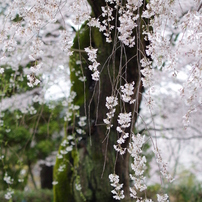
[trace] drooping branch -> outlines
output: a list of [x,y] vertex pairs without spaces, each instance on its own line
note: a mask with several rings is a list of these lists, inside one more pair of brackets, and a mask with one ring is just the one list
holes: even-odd
[[[198,139],[202,138],[202,133],[194,127],[193,126],[189,126],[189,128],[190,128],[199,134],[200,135],[195,135],[187,137],[178,137],[176,136],[168,137],[164,135],[165,136],[158,135],[160,136],[154,135],[155,136],[149,135],[153,138],[161,138],[169,140],[185,140]],[[177,131],[177,130],[181,128],[179,127],[171,127],[169,128],[146,128],[139,131],[140,134],[144,133],[146,131],[156,131],[160,132],[167,131]]]

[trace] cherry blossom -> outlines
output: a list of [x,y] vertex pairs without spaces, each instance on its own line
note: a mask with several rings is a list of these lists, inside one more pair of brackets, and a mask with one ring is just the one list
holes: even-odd
[[[116,118],[117,127],[115,128],[118,136],[112,147],[121,155],[129,153],[132,158],[131,168],[134,172],[129,176],[133,183],[130,192],[130,196],[138,201],[153,201],[149,199],[143,199],[137,196],[138,191],[145,191],[147,187],[145,181],[144,173],[146,166],[146,158],[142,153],[142,148],[145,142],[145,136],[133,133],[132,129],[157,129],[156,126],[178,126],[178,131],[184,134],[183,130],[187,128],[187,133],[196,134],[189,129],[196,126],[196,130],[200,129],[199,118],[193,118],[193,114],[201,115],[202,60],[201,56],[202,50],[202,26],[201,2],[196,0],[192,1],[175,0],[171,1],[161,0],[140,1],[130,0],[123,1],[113,0],[105,0],[100,10],[100,14],[97,18],[90,16],[91,9],[86,0],[49,0],[45,1],[41,0],[32,1],[28,0],[9,0],[0,3],[2,7],[0,18],[1,27],[0,32],[0,77],[4,78],[6,71],[10,69],[15,72],[10,80],[9,87],[19,89],[15,84],[15,78],[20,75],[19,82],[27,81],[27,86],[34,89],[32,91],[6,98],[2,92],[0,115],[5,109],[14,110],[19,109],[22,113],[37,114],[35,108],[31,105],[36,102],[41,104],[45,102],[44,97],[45,89],[62,78],[65,80],[69,80],[69,73],[66,69],[73,51],[83,52],[89,57],[86,62],[91,73],[91,81],[96,84],[100,82],[102,71],[105,67],[98,59],[99,49],[90,42],[84,50],[72,50],[74,34],[73,30],[79,29],[82,23],[86,21],[91,36],[91,27],[96,27],[103,35],[108,43],[113,44],[113,53],[107,57],[110,62],[112,57],[117,57],[119,49],[123,52],[117,76],[110,77],[112,90],[111,96],[107,96],[105,105],[107,109],[106,118],[102,119],[106,126],[107,134],[110,135],[110,131],[113,127],[112,120]],[[65,108],[64,122],[68,124],[73,119],[78,122],[75,127],[75,132],[82,137],[85,132],[89,116],[80,116],[79,111],[82,107],[72,103],[77,96],[75,92],[71,91],[70,95],[63,104]],[[62,162],[57,171],[63,173],[65,166],[63,156],[72,151],[79,140],[75,135],[65,137],[61,144],[62,148],[57,156]],[[169,172],[169,166],[164,159],[158,144],[154,142],[151,135],[153,151],[162,176],[172,183],[173,179]],[[131,58],[127,58],[127,49],[137,49],[137,55],[133,55],[137,60],[137,70],[141,81],[129,80],[123,70],[127,69],[127,65]],[[120,200],[125,197],[122,189],[124,185],[119,183],[119,176],[112,173],[109,177],[112,188],[113,198]],[[143,100],[141,107],[145,109],[139,113],[137,109],[138,103],[135,92],[141,93]],[[79,71],[72,69],[79,80],[85,84],[88,78]],[[168,194],[161,195],[157,194],[157,201],[168,201]],[[14,182],[6,173],[3,180],[10,186]],[[9,188],[5,198],[9,200],[14,192]],[[169,87],[171,80],[173,85],[181,88],[175,90]],[[113,63],[113,67],[109,66],[109,72],[119,67]],[[127,148],[122,147],[126,140],[130,141]],[[0,127],[4,126],[3,114],[0,121]],[[81,190],[80,183],[76,183],[76,189]],[[138,92],[142,84],[145,92]],[[82,62],[80,58],[76,63],[81,66]],[[143,40],[146,45],[146,51],[143,47]],[[139,120],[134,124],[136,115]],[[41,91],[37,97],[33,95]],[[159,135],[158,130],[153,136]],[[57,179],[52,184],[57,185]],[[157,118],[153,114],[160,114]],[[21,115],[15,117],[20,120]],[[181,74],[184,79],[179,79]],[[9,128],[6,132],[10,133]],[[125,64],[121,64],[124,60]]]

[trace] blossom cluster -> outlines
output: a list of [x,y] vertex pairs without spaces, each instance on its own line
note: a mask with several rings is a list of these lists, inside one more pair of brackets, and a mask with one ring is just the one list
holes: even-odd
[[71,33],[66,30],[62,30],[62,32],[60,29],[60,37],[59,42],[61,50],[67,53],[67,56],[69,56],[73,54],[73,51],[72,53],[71,48],[73,44],[72,36]]
[[[152,31],[148,31],[148,27],[144,26],[145,32],[145,39],[150,41],[150,44],[147,48],[146,53],[152,60],[153,66],[163,71],[164,75],[168,76],[170,72],[174,77],[178,79],[178,73],[183,72],[185,80],[183,81],[181,93],[183,101],[189,106],[182,120],[185,129],[189,126],[191,114],[197,110],[201,103],[199,105],[198,99],[200,96],[200,90],[202,83],[201,67],[202,61],[200,56],[202,51],[201,34],[202,33],[201,26],[201,1],[170,1],[162,0],[158,2],[153,0],[146,5],[146,8],[141,17],[149,19],[154,16],[154,19],[150,21],[148,26],[152,27]],[[148,87],[148,80],[145,75],[143,81]],[[189,71],[184,70],[188,67]],[[147,69],[148,74],[149,76],[149,72]]]
[[3,178],[6,183],[9,184],[13,184],[13,179],[9,176],[8,175],[6,172],[4,177],[5,178]]
[[119,184],[119,176],[115,174],[110,174],[109,177],[111,184],[112,187],[114,187],[114,190],[110,191],[114,194],[113,198],[117,199],[115,200],[120,200],[125,198],[124,193],[123,189],[122,191],[123,184]]
[[35,74],[31,73],[33,74],[27,75],[27,78],[29,82],[26,84],[30,87],[33,87],[38,85],[40,82],[40,80],[36,78]]
[[141,69],[140,71],[142,75],[141,79],[142,81],[143,86],[147,89],[147,90],[144,95],[146,99],[147,105],[150,107],[152,107],[153,101],[152,92],[154,88],[153,89],[154,79],[154,70],[152,66],[152,62],[147,59],[148,58],[145,58],[145,57],[140,60],[141,65]]
[[76,131],[77,133],[81,135],[81,134],[85,134],[85,130],[81,128],[83,128],[85,125],[86,127],[86,123],[87,117],[86,116],[82,116],[82,118],[80,115],[79,119],[78,124],[80,127],[80,128],[77,128]]
[[104,30],[104,34],[106,37],[106,42],[110,43],[111,41],[112,43],[111,32],[114,28],[114,25],[111,25],[111,23],[114,19],[113,14],[112,16],[113,8],[111,8],[107,3],[106,6],[101,7],[102,11],[102,17],[106,18],[105,17],[107,18],[103,20],[102,23],[103,23],[102,30]]
[[64,121],[71,121],[72,116],[74,115],[78,117],[79,115],[78,116],[78,111],[80,107],[78,105],[74,105],[73,102],[73,101],[76,96],[76,92],[72,91],[70,94],[69,98],[67,99],[67,103],[68,109],[66,113],[66,116],[64,117]]
[[121,146],[129,136],[129,133],[125,132],[124,130],[129,127],[130,127],[131,119],[131,112],[127,113],[120,113],[118,116],[118,121],[119,125],[116,129],[121,135],[121,136],[117,141],[118,144],[116,145],[114,145],[114,149],[122,155],[126,152],[126,148],[124,148]]
[[[118,10],[119,16],[120,27],[116,28],[118,30],[119,36],[118,35],[119,40],[123,42],[126,46],[133,47],[135,44],[135,39],[134,30],[137,26],[136,22],[139,17],[139,14],[136,14],[136,11],[142,6],[143,2],[142,0],[137,2],[131,1],[127,1],[125,5],[123,5],[120,1],[112,0],[106,0],[106,6],[101,7],[102,11],[102,16],[104,19],[100,24],[99,19],[91,18],[88,24],[90,26],[94,26],[98,28],[99,28],[100,32],[104,32],[105,37],[106,35],[106,40],[108,43],[112,42],[111,33],[113,29],[115,29],[115,26],[111,23],[115,20],[112,14],[114,10],[112,9],[114,9]],[[112,6],[111,8],[110,4],[114,4],[113,8]]]
[[129,145],[128,151],[133,159],[133,163],[131,163],[131,167],[134,172],[134,175],[130,174],[130,177],[134,184],[133,187],[130,187],[130,196],[134,198],[140,199],[142,198],[137,196],[137,191],[139,191],[141,192],[147,189],[147,187],[145,183],[145,178],[143,175],[146,165],[146,160],[145,156],[141,156],[142,151],[142,147],[145,142],[144,137],[139,134],[136,135],[132,134],[132,141]]
[[[26,77],[28,80],[28,85],[31,87],[38,86],[41,82],[41,75],[53,72],[52,66],[56,69],[59,64],[67,64],[68,60],[65,54],[61,53],[60,48],[63,48],[64,53],[71,46],[72,36],[72,31],[66,28],[69,26],[64,24],[64,13],[67,13],[68,5],[66,8],[67,1],[65,0],[58,1],[52,0],[43,1],[39,0],[33,1],[24,1],[14,0],[16,1],[7,0],[6,3],[1,2],[2,12],[0,16],[0,21],[3,25],[0,30],[0,48],[1,52],[0,57],[0,65],[13,70],[18,74],[19,66],[23,67],[22,81]],[[63,27],[62,30],[68,30],[66,38],[59,34],[59,27]],[[51,80],[55,78],[55,74],[48,78]],[[71,5],[71,0],[67,2]],[[54,44],[55,49],[51,48]]]
[[141,72],[143,76],[141,79],[142,79],[143,85],[145,88],[150,87],[152,86],[153,82],[153,70],[151,64],[153,63],[150,61],[147,60],[149,59],[144,58],[140,60],[141,66],[142,67]]
[[106,97],[106,106],[109,110],[109,112],[107,114],[107,118],[102,120],[104,121],[104,122],[107,126],[108,131],[113,125],[112,126],[111,121],[114,116],[114,114],[116,110],[115,108],[118,104],[118,98],[117,98],[113,96],[108,96],[110,97]]
[[167,166],[167,163],[163,161],[161,154],[161,151],[160,150],[155,148],[153,151],[155,154],[156,160],[159,165],[161,170],[160,171],[163,176],[170,182],[173,182],[174,180],[174,178],[169,174]]
[[97,67],[101,64],[96,61],[97,55],[97,50],[99,49],[93,49],[92,47],[89,47],[85,48],[85,51],[88,55],[88,60],[94,64],[88,66],[88,67],[92,72],[93,70],[93,74],[91,74],[93,80],[98,81],[99,79],[99,74],[100,74],[97,68]]
[[8,187],[7,192],[5,195],[5,199],[10,200],[11,199],[13,194],[14,194],[14,192],[10,187],[9,189]]
[[157,194],[157,201],[160,202],[169,202],[168,197],[168,195],[166,194],[162,195],[164,196]]
[[120,15],[119,19],[120,23],[120,27],[117,28],[119,32],[119,40],[123,42],[126,46],[133,47],[135,44],[135,40],[134,29],[138,26],[136,22],[138,20],[139,16],[140,15],[135,13],[138,9],[138,8],[142,6],[142,0],[140,1],[134,1],[128,0],[124,8],[122,5],[119,10],[119,15]]
[[89,10],[88,5],[86,1],[82,0],[75,0],[77,1],[73,1],[72,5],[70,6],[69,11],[73,13],[74,14],[73,17],[73,21],[76,25],[80,25],[84,22],[88,20],[90,17],[90,11],[89,13],[90,9]]
[[6,183],[8,186],[7,193],[5,195],[5,199],[10,200],[11,199],[14,192],[11,188],[10,185],[14,183],[13,182],[14,180],[9,176],[8,175],[6,172],[5,175],[3,179]]
[[122,100],[127,103],[130,102],[128,103],[133,104],[135,101],[135,99],[132,99],[132,95],[134,94],[134,86],[135,82],[134,81],[131,83],[127,83],[120,87],[121,88],[122,96]]
[[70,152],[72,151],[73,147],[73,145],[69,143],[72,143],[70,141],[74,138],[72,136],[68,136],[66,139],[65,138],[61,144],[61,146],[62,146],[60,151],[57,155],[57,156],[59,159],[63,158],[63,155],[65,155]]
[[114,2],[114,0],[110,0],[112,1],[106,1],[106,6],[103,6],[101,7],[102,11],[102,17],[104,18],[102,22],[99,21],[99,17],[98,19],[92,18],[90,18],[88,24],[90,27],[94,27],[98,28],[100,32],[104,32],[104,34],[106,37],[106,42],[110,43],[112,42],[111,33],[114,28],[115,28],[113,24],[112,26],[112,22],[114,19],[113,14],[112,16],[113,8],[107,3],[113,4]]

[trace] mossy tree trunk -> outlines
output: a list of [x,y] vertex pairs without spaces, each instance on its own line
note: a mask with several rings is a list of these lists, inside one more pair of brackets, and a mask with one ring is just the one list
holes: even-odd
[[[105,105],[107,96],[111,96],[118,75],[121,73],[128,83],[135,81],[136,85],[134,95],[137,99],[136,105],[125,105],[126,112],[137,112],[141,101],[142,88],[140,74],[137,62],[137,57],[135,57],[137,48],[123,48],[121,43],[115,48],[114,44],[106,43],[105,37],[96,28],[92,28],[91,33],[92,39],[91,43],[93,48],[98,48],[98,56],[97,61],[101,64],[99,68],[100,74],[100,81],[96,82],[91,79],[91,71],[88,70],[88,56],[84,53],[74,52],[74,55],[70,58],[71,80],[73,83],[72,90],[76,92],[77,96],[74,104],[78,104],[81,106],[80,111],[80,116],[87,115],[88,121],[87,133],[78,146],[79,160],[77,171],[82,188],[79,192],[74,185],[77,177],[73,176],[73,172],[68,163],[63,173],[59,174],[58,181],[58,185],[54,186],[54,198],[55,202],[80,202],[84,200],[91,202],[106,202],[117,201],[114,200],[111,192],[112,188],[110,185],[108,175],[114,172],[120,176],[120,183],[124,183],[125,201],[130,201],[129,196],[129,156],[127,152],[122,156],[117,155],[113,147],[118,137],[116,130],[117,122],[117,117],[121,110],[117,107],[112,129],[107,137],[106,134],[106,127],[103,123],[103,119],[105,119],[108,111]],[[82,50],[85,48],[90,46],[89,31],[89,27],[84,24],[75,38],[73,48]],[[101,6],[105,5],[105,0],[88,0],[92,8],[93,15],[97,17],[101,15]],[[81,67],[87,79],[85,86],[85,96],[84,95],[84,91],[83,84],[75,75],[76,68],[78,71]],[[66,156],[68,162],[74,162],[74,156],[73,153]],[[61,160],[57,160],[55,168],[55,173],[58,168],[58,165]],[[82,67],[78,65],[76,61],[82,59]],[[123,80],[117,83],[118,86],[122,85],[126,82]],[[138,113],[134,113],[133,124],[136,120]],[[129,141],[129,137],[124,146],[127,147]],[[122,63],[122,67],[127,63],[120,71],[120,63]],[[86,102],[83,99],[86,95]],[[86,108],[82,106],[86,104]]]

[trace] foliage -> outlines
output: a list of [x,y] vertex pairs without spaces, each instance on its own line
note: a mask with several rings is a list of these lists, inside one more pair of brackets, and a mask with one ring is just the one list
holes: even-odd
[[[169,201],[174,202],[191,202],[195,201],[197,202],[201,201],[202,198],[201,183],[196,183],[191,185],[180,183],[182,184],[177,185],[175,184],[166,188],[164,188],[164,190],[169,196]],[[151,198],[154,200],[156,200],[156,193],[160,191],[161,190],[161,186],[160,184],[156,184],[154,185],[148,186],[147,193],[147,198]]]
[[170,201],[177,202],[193,202],[191,201],[200,202],[202,199],[201,184],[197,184],[197,183],[190,186],[184,185],[182,184],[178,186],[169,187],[167,190],[170,196]]
[[[41,189],[43,190],[39,190],[25,191],[27,192],[23,191],[16,190],[14,194],[13,195],[12,202],[41,202],[43,199],[43,202],[53,202],[53,194],[51,190],[47,190]],[[5,191],[1,191],[0,194],[0,201],[3,202],[8,202],[7,198],[6,200],[4,195],[7,193]]]
[[[27,185],[27,179],[30,172],[29,167],[32,167],[37,161],[41,160],[45,160],[53,151],[57,149],[61,141],[60,130],[62,126],[60,122],[60,117],[62,110],[61,105],[57,103],[56,108],[52,109],[47,105],[40,105],[36,103],[33,106],[37,113],[30,113],[22,114],[19,110],[11,111],[8,110],[4,111],[4,119],[5,123],[3,127],[1,127],[0,132],[1,150],[2,160],[0,165],[3,172],[1,174],[1,181],[0,183],[1,189],[7,189],[6,184],[3,179],[6,173],[15,181],[12,185],[13,188],[22,189]],[[25,173],[22,174],[23,169]]]

